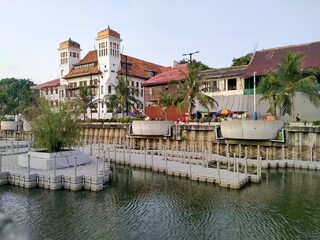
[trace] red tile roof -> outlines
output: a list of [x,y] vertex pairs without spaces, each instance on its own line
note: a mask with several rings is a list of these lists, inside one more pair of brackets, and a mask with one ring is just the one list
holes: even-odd
[[78,63],[74,65],[74,66],[68,74],[63,77],[65,79],[69,79],[84,76],[88,76],[92,74],[100,74],[101,72],[98,67],[97,52],[97,50],[91,50],[93,51],[89,51],[87,55]]
[[[125,75],[126,73],[126,60],[128,65],[127,75],[129,76],[136,77],[144,79],[148,79],[151,78],[153,73],[159,74],[169,68],[139,59],[121,54],[121,68],[119,73]],[[82,76],[87,76],[91,74],[99,74],[101,73],[98,67],[97,50],[93,50],[88,53],[79,63],[74,65],[70,72],[63,78],[67,79],[74,78]],[[86,67],[80,67],[84,65],[90,65]]]
[[149,86],[160,85],[165,84],[172,81],[179,81],[184,80],[189,71],[188,68],[188,64],[181,64],[174,67],[170,68],[166,71],[153,77],[146,81],[143,85],[145,86]]
[[52,87],[56,87],[60,86],[60,78],[56,78],[58,79],[51,80],[47,82],[42,83],[31,87],[31,89],[40,89]]
[[127,74],[129,76],[141,78],[145,79],[149,79],[155,75],[167,70],[170,67],[166,67],[156,64],[152,63],[139,59],[129,56],[121,54],[121,68],[119,72],[121,74],[125,75],[126,73],[126,65],[128,65]]
[[109,25],[108,28],[103,30],[99,32],[98,31],[97,38],[98,39],[100,39],[105,37],[110,36],[120,39],[120,34],[117,32],[111,29],[110,29]]
[[254,55],[247,69],[244,74],[245,77],[251,76],[255,71],[259,75],[265,75],[271,72],[276,70],[278,65],[282,62],[288,53],[297,53],[303,55],[302,68],[313,67],[320,68],[320,42],[312,42],[314,43],[309,43],[298,45],[287,46],[257,51]]
[[203,71],[203,72],[207,79],[227,78],[229,77],[242,76],[242,75],[247,68],[249,66],[245,65],[244,66],[240,66],[232,67],[221,68],[211,69]]
[[59,49],[67,48],[68,47],[72,47],[80,49],[80,44],[72,40],[71,39],[70,37],[68,40],[60,43],[59,45]]

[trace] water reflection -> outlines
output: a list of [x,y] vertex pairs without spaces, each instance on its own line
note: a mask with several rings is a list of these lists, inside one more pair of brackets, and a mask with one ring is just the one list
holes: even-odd
[[259,184],[254,183],[240,190],[229,190],[213,184],[200,183],[183,178],[169,176],[149,171],[133,169],[128,167],[114,165],[112,180],[103,191],[96,193],[86,191],[72,192],[67,190],[53,191],[42,189],[25,189],[12,186],[0,186],[0,208],[18,222],[26,225],[34,239],[241,239],[288,239],[297,238],[320,239],[319,225],[320,205],[318,205],[320,173],[316,171],[283,169],[267,171],[263,173],[263,181]]

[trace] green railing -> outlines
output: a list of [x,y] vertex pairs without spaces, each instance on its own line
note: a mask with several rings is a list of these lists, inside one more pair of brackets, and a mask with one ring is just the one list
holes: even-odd
[[251,89],[244,89],[244,94],[247,95],[253,95],[254,93],[254,89],[253,88]]

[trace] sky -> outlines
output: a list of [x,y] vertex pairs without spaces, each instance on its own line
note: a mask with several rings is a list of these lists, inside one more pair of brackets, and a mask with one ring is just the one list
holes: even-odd
[[96,47],[96,38],[98,32],[108,27],[120,33],[122,41],[121,46],[122,53],[134,57],[165,66],[171,66],[174,60],[178,61],[184,58],[183,54],[199,51],[193,58],[204,63],[213,68],[228,67],[232,65],[232,59],[243,56],[256,50],[320,41],[320,18],[319,14],[320,0],[199,0],[195,1],[187,0],[47,0],[0,0],[1,11],[0,18],[0,79],[11,77],[29,79],[37,84],[58,78],[60,73],[58,48],[60,43],[70,38],[81,45],[81,58]]

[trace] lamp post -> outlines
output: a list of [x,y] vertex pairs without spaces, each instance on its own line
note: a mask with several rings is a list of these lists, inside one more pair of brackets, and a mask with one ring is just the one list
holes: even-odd
[[252,76],[253,74],[254,88],[254,108],[253,119],[256,120],[257,120],[257,116],[256,105],[256,72],[253,72]]

